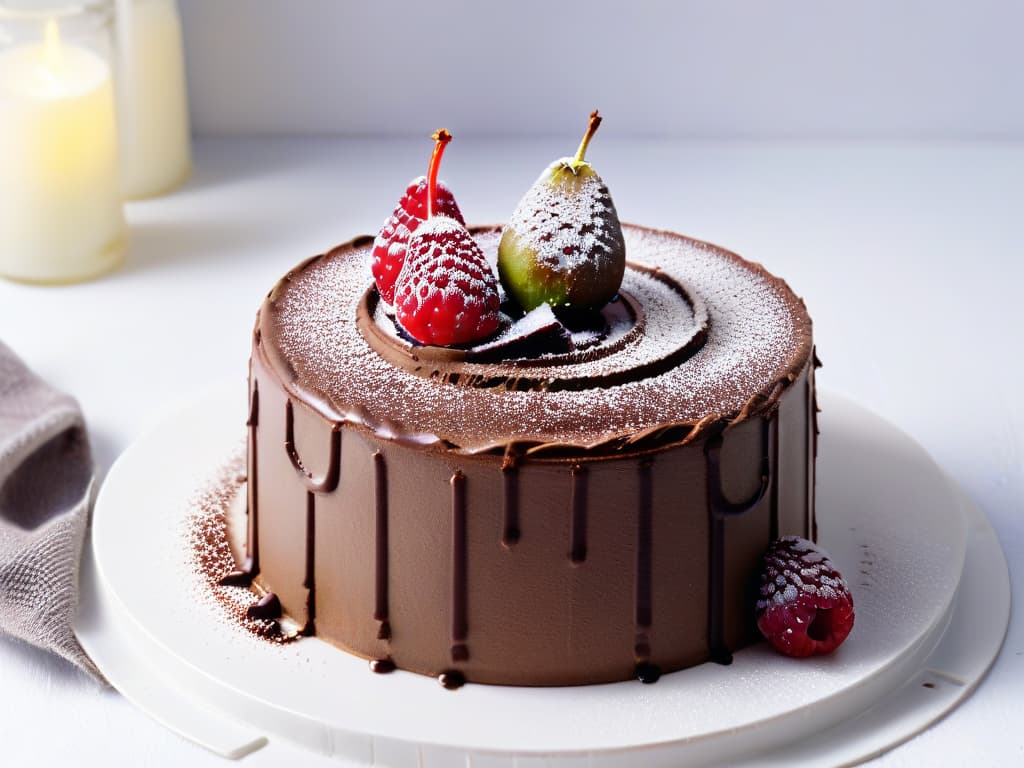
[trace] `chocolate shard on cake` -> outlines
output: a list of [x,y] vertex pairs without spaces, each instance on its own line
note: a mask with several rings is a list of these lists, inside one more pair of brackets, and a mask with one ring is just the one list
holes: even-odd
[[[623,225],[628,262],[617,299],[604,307],[600,327],[574,327],[543,313],[491,340],[455,349],[419,345],[401,337],[367,278],[372,246],[363,238],[300,264],[270,292],[257,317],[251,358],[248,472],[248,558],[259,589],[277,596],[284,614],[343,651],[449,681],[545,686],[644,680],[710,660],[722,662],[757,637],[747,589],[769,542],[781,535],[814,536],[814,365],[811,322],[803,304],[781,280],[722,248],[670,233]],[[472,235],[492,264],[497,258],[500,228],[476,228]]]
[[467,351],[466,361],[484,363],[526,358],[537,358],[547,354],[565,354],[573,348],[571,335],[569,331],[558,319],[549,305],[543,304],[515,320],[495,339],[475,346]]

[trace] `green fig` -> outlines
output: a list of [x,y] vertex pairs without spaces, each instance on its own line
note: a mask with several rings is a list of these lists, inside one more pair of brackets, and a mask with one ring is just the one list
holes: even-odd
[[558,159],[546,169],[524,196],[504,229],[498,252],[499,275],[506,292],[528,312],[546,302],[553,307],[574,310],[598,310],[618,293],[625,270],[625,245],[620,223],[607,186],[584,158],[589,143],[602,119],[596,111],[591,114],[588,128],[575,156]]

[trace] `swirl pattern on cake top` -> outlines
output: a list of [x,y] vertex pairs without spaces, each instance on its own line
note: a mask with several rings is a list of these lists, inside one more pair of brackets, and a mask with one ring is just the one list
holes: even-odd
[[[270,296],[260,323],[264,333],[271,333],[293,375],[294,392],[309,395],[328,418],[364,424],[383,435],[400,434],[474,453],[550,445],[613,450],[671,429],[680,432],[715,419],[729,420],[769,397],[775,385],[800,371],[811,352],[810,322],[803,304],[782,281],[724,249],[677,235],[628,225],[623,227],[631,262],[622,290],[642,298],[646,325],[640,341],[601,359],[580,362],[563,375],[577,379],[577,385],[479,391],[471,386],[437,387],[436,382],[385,357],[365,329],[352,322],[364,297],[371,243],[360,241],[297,268]],[[708,333],[684,364],[651,365],[674,355],[690,338],[697,310]],[[521,375],[490,366],[450,360],[439,369],[452,373],[452,363],[466,378]],[[495,260],[500,231],[488,228],[473,231],[488,258]],[[602,377],[615,372],[614,386],[605,386]],[[544,379],[543,374],[531,369],[530,379]]]

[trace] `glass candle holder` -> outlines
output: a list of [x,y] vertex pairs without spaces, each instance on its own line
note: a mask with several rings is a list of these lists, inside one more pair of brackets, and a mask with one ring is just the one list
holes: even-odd
[[121,257],[125,226],[120,179],[112,61],[112,8],[109,1],[60,6],[0,0],[0,275],[17,280],[42,283],[72,282],[91,278],[114,267]]
[[116,0],[117,84],[121,164],[124,194],[129,200],[161,195],[179,185],[189,174],[191,167],[190,134],[180,16],[175,0]]

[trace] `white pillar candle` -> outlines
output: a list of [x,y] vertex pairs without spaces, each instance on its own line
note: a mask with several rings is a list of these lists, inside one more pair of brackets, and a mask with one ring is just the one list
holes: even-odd
[[189,124],[180,20],[174,0],[117,0],[117,36],[119,63],[118,84],[118,100],[122,174],[126,198],[135,199],[161,194],[176,186],[187,177],[191,166]]
[[99,56],[86,48],[61,43],[56,22],[48,22],[44,43],[22,45],[0,52],[0,275],[31,282],[68,282],[92,277],[113,267],[120,258],[124,225],[118,167],[115,108],[110,66]]

